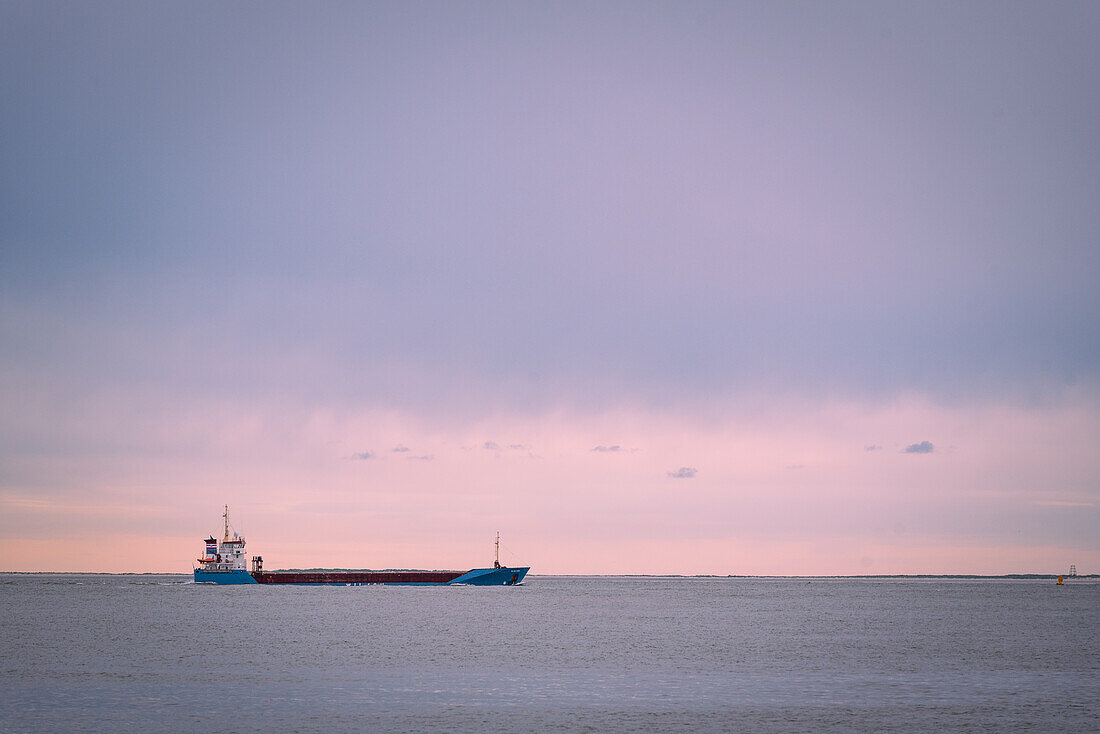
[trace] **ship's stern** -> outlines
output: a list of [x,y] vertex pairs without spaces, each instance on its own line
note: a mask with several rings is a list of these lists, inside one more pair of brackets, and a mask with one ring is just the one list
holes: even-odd
[[256,584],[258,583],[252,575],[245,570],[241,569],[222,571],[206,571],[199,569],[194,569],[194,582],[198,583],[232,585],[247,584]]

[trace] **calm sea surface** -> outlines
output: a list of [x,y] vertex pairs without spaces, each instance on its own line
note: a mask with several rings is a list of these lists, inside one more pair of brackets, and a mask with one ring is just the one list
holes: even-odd
[[530,576],[521,587],[317,587],[196,585],[183,576],[0,575],[0,733],[18,732],[513,731],[937,731],[1100,731],[1100,584],[1085,579],[1059,588],[1052,581],[964,580],[776,580]]

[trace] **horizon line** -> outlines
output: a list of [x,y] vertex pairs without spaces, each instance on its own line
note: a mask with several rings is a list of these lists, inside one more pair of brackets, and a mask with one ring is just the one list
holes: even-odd
[[[614,578],[682,578],[737,579],[878,579],[899,578],[986,579],[1038,579],[1071,578],[1100,578],[1100,573],[1077,574],[1072,576],[1067,573],[1047,572],[1016,572],[1001,574],[960,573],[928,573],[832,574],[720,574],[650,573],[545,573],[539,574],[527,573],[533,577]],[[188,572],[170,571],[114,572],[84,571],[18,571],[0,570],[0,574],[17,575],[101,575],[124,576],[152,575],[163,576],[167,575],[190,576]],[[308,569],[275,569],[280,570],[324,570],[328,571],[371,570],[376,569],[312,568]]]

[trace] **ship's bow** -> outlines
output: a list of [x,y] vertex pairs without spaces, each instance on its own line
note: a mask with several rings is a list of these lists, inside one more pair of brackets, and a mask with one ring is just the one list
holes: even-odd
[[474,569],[449,582],[451,584],[482,585],[496,585],[507,586],[521,584],[530,567],[501,567],[497,568]]

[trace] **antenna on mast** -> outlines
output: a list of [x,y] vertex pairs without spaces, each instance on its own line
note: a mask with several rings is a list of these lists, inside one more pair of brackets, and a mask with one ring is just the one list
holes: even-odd
[[223,515],[224,527],[224,541],[228,542],[229,538],[228,523],[228,507],[226,504]]
[[499,534],[498,530],[496,534],[495,549],[495,555],[494,568],[500,568],[499,557],[499,547],[500,543]]

